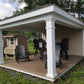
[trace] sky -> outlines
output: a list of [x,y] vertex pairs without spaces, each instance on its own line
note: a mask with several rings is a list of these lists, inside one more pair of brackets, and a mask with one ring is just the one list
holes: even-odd
[[[8,0],[0,0],[0,19],[4,19],[4,18],[12,16],[14,11],[16,10],[17,6],[17,2],[13,3],[14,4],[10,4],[6,1]],[[25,7],[27,5],[24,3],[23,2],[20,6],[19,4],[19,8],[21,8],[21,9]]]
[[9,17],[13,15],[13,11],[15,11],[15,8],[10,4],[5,1],[7,0],[0,0],[0,19],[5,19],[3,18]]

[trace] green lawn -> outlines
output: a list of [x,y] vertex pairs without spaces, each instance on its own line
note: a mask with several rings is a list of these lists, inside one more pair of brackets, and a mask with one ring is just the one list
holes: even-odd
[[[34,44],[32,40],[30,40],[29,43],[29,52],[30,54],[34,54],[35,53]],[[38,52],[39,54],[39,51]]]
[[[34,81],[29,81],[29,78],[25,77],[27,78],[24,78],[22,73],[18,73],[16,77],[14,76],[13,76],[6,71],[2,68],[0,68],[0,84],[51,84],[47,81],[40,81],[40,79],[36,79],[35,81],[33,80]],[[11,72],[13,72],[12,70]]]
[[80,63],[71,69],[71,70],[67,75],[63,76],[62,77],[58,79],[58,84],[84,84],[84,58]]
[[34,48],[34,44],[33,41],[30,40],[29,43],[29,52],[30,54],[34,54],[35,50]]

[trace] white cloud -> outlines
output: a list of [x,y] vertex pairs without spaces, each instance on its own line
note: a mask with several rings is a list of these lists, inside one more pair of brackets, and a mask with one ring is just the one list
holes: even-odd
[[4,3],[0,1],[0,19],[5,19],[3,18],[9,17],[13,15],[13,12],[15,9],[12,5],[8,3]]
[[27,6],[26,3],[24,3],[24,2],[20,4],[19,8],[22,9]]

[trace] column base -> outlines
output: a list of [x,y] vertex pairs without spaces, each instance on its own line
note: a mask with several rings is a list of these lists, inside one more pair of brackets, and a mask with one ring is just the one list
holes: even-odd
[[54,79],[58,74],[57,73],[55,74],[47,74],[46,77]]
[[0,64],[3,64],[5,62],[1,60],[0,59]]

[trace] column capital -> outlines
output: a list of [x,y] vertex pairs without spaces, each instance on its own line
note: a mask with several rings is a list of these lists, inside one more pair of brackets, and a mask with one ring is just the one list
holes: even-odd
[[56,21],[56,19],[54,18],[48,18],[43,21]]
[[50,18],[45,20],[46,21],[46,25],[45,29],[55,29],[55,21],[57,21],[53,18]]

